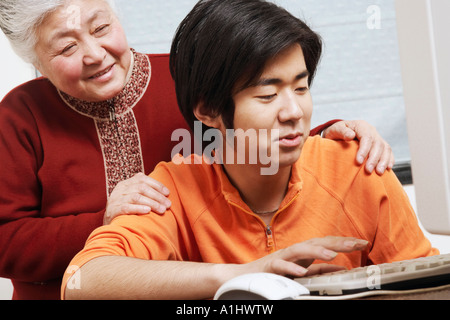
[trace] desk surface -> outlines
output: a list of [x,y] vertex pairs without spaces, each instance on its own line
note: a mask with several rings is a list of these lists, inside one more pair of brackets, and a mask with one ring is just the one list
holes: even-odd
[[363,300],[450,300],[450,286],[439,289],[423,292],[412,293],[393,295],[373,296],[364,298]]

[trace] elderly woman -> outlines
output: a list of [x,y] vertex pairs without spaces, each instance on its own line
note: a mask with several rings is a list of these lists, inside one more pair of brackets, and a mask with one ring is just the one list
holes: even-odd
[[[0,106],[0,150],[2,161],[0,168],[0,277],[12,279],[15,299],[58,299],[63,272],[72,258],[83,246],[89,234],[96,228],[111,221],[115,216],[128,213],[145,214],[152,209],[163,214],[170,204],[166,197],[170,190],[147,176],[159,161],[170,160],[171,151],[175,144],[171,139],[172,132],[179,128],[189,128],[178,109],[168,66],[168,55],[145,55],[130,49],[124,32],[114,12],[111,0],[1,0],[0,5],[0,26],[16,51],[24,60],[33,64],[44,76],[17,87],[5,97]],[[328,137],[339,139],[361,139],[361,145],[358,157],[370,156],[366,166],[371,171],[378,165],[379,174],[394,164],[390,148],[371,126],[363,122],[338,122],[328,129]]]

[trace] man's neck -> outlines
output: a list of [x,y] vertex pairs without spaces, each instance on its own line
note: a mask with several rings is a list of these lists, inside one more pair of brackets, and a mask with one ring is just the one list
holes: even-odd
[[254,213],[261,214],[266,214],[275,213],[279,208],[286,194],[288,187],[291,174],[291,167],[280,168],[277,174],[269,176],[261,175],[259,166],[237,165],[228,165],[224,164],[224,169],[230,181],[239,192],[243,200],[250,208]]

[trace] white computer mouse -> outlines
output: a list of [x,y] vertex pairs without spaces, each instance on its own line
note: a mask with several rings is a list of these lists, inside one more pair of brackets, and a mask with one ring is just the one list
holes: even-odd
[[291,300],[301,295],[308,295],[310,294],[309,290],[297,282],[286,277],[270,273],[252,273],[236,277],[223,284],[216,293],[214,299],[217,300]]

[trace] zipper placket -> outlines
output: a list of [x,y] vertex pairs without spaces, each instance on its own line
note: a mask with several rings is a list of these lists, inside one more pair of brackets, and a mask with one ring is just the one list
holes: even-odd
[[272,225],[274,224],[275,220],[279,214],[285,210],[288,206],[290,206],[293,201],[298,197],[299,193],[297,193],[289,202],[274,215],[271,221],[271,225],[268,225],[258,216],[252,212],[249,211],[245,209],[236,203],[232,201],[228,201],[230,204],[239,209],[249,214],[259,220],[262,225],[264,228],[264,230],[266,238],[266,246],[269,252],[269,253],[273,253],[275,250],[275,243],[274,238],[273,229]]
[[116,122],[115,108],[114,103],[110,101],[108,105],[110,117],[110,121],[114,123]]
[[[275,243],[273,237],[273,233],[272,228],[271,226],[266,224],[261,218],[252,212],[249,211],[243,208],[239,205],[231,201],[229,201],[230,204],[254,217],[254,218],[258,220],[264,229],[265,234],[266,238],[266,246],[270,254],[271,253],[275,251]],[[272,224],[273,223],[274,219],[278,213],[277,213],[272,220]]]
[[266,225],[265,230],[266,236],[266,245],[269,251],[269,253],[273,253],[275,250],[275,244],[272,225],[273,225],[277,216],[289,206],[290,206],[293,201],[298,197],[299,193],[297,193],[289,202],[274,215],[271,221],[270,225],[267,225],[263,222],[261,218],[257,217],[258,219],[262,221],[264,225]]
[[[110,121],[112,122],[114,129],[115,133],[114,135],[117,140],[119,143],[118,154],[119,152],[119,159],[123,168],[125,168],[126,160],[126,158],[124,154],[124,143],[122,138],[120,134],[118,123],[116,116],[115,109],[115,105],[113,101],[109,101],[109,107]],[[127,175],[125,170],[122,170],[122,180],[126,180],[127,179]]]
[[266,239],[267,247],[270,253],[274,252],[274,243],[272,227],[270,225],[266,227],[265,231],[266,235]]

